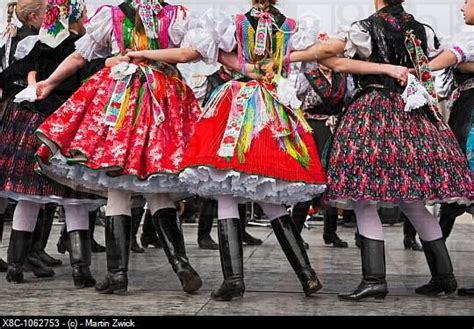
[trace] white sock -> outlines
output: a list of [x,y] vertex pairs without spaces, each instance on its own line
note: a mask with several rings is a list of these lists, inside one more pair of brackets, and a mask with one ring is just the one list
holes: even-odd
[[282,205],[277,205],[273,204],[263,203],[260,202],[259,204],[265,214],[269,220],[273,220],[278,218],[289,214],[286,208]]
[[65,217],[67,229],[68,232],[80,230],[89,230],[89,216],[87,208],[79,205],[65,205],[64,207],[65,213]]
[[176,208],[174,203],[171,199],[168,194],[159,194],[156,193],[152,194],[144,194],[145,197],[148,205],[148,208],[153,216],[156,212],[157,211],[161,209],[170,208],[174,209]]
[[382,224],[379,215],[378,216],[376,205],[371,204],[367,201],[354,201],[354,211],[356,215],[357,226],[358,228],[359,234],[369,239],[383,241],[384,239],[384,234]]
[[17,231],[29,232],[33,232],[35,228],[38,216],[41,206],[41,204],[28,201],[19,201],[15,209],[13,217],[13,223],[12,228]]
[[109,189],[108,192],[108,199],[106,209],[106,216],[116,216],[123,215],[131,217],[131,193],[125,190],[121,190]]
[[218,219],[240,218],[237,201],[234,197],[230,196],[220,196],[217,198],[218,204]]
[[408,218],[416,230],[422,240],[428,242],[437,240],[442,238],[442,231],[438,221],[432,214],[428,211],[423,202],[404,202],[399,205],[401,210]]

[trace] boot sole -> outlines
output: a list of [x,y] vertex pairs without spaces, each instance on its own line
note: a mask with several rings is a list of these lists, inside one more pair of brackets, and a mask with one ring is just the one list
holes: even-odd
[[376,300],[377,301],[381,301],[385,300],[386,296],[387,296],[388,292],[386,293],[382,293],[375,295],[371,296],[367,296],[359,298],[346,297],[338,296],[338,299],[342,301],[353,301],[357,302],[372,301],[372,299]]
[[183,290],[187,293],[192,293],[196,291],[202,287],[202,281],[200,277],[196,274],[189,272],[183,272],[177,275],[181,283]]

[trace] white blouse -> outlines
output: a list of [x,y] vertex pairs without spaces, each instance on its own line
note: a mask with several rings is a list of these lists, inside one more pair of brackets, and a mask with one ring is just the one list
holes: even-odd
[[[345,53],[346,57],[353,58],[357,54],[361,59],[365,59],[369,58],[372,52],[372,42],[370,32],[365,30],[361,23],[357,22],[349,26],[342,26],[339,30],[337,35],[339,39],[346,41]],[[444,40],[439,36],[438,36],[441,46],[437,49],[435,45],[435,34],[431,28],[425,26],[428,46],[428,54],[429,58],[435,57],[441,53],[443,49]]]
[[[120,52],[119,43],[113,32],[113,27],[112,6],[103,6],[98,11],[86,25],[86,34],[76,42],[76,50],[80,53],[82,57],[89,61],[98,58],[102,58],[109,57]],[[196,25],[190,21],[194,16],[187,11],[177,10],[173,21],[168,30],[168,35],[173,47],[191,47],[196,49],[203,57],[207,62],[207,52],[204,41],[207,36],[196,33],[189,28]]]
[[453,47],[449,49],[455,54],[457,58],[458,64],[465,62],[469,62],[474,61],[474,26],[464,26],[460,33],[456,35],[453,42]]
[[[199,39],[199,42],[194,41],[194,47],[202,54],[204,54],[208,64],[217,62],[219,50],[227,52],[231,52],[237,47],[235,18],[234,18],[219,10],[213,8],[208,10],[200,18],[191,20],[190,25],[190,30],[186,36],[184,41],[183,46],[187,46],[189,41]],[[298,26],[291,39],[291,50],[303,50],[315,44],[319,33],[319,19],[310,15],[306,15],[297,20]]]

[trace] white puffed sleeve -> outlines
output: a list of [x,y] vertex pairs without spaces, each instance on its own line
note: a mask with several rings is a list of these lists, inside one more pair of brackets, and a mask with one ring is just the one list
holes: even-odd
[[337,36],[342,40],[346,41],[345,56],[351,58],[357,54],[363,59],[367,59],[371,55],[372,51],[372,42],[371,38],[370,33],[363,28],[360,23],[355,23],[350,26],[342,26],[339,30]]
[[174,16],[174,20],[169,27],[168,34],[172,43],[175,47],[179,47],[183,41],[183,40],[189,29],[190,15],[190,11],[186,7],[177,5],[179,6],[174,6],[176,11]]
[[[447,46],[447,40],[440,35],[434,32],[434,30],[428,26],[425,26],[426,35],[427,39],[427,44],[428,56],[429,58],[433,58],[439,55]],[[436,42],[436,38],[437,40],[439,42]]]
[[458,60],[458,64],[474,61],[474,26],[464,26],[460,33],[456,35],[453,42],[453,46],[450,49],[456,56]]
[[220,49],[227,52],[230,52],[234,50],[236,46],[235,31],[235,25],[231,18],[222,12],[214,9],[209,9],[201,17],[191,16],[188,33],[186,35],[181,46],[195,48],[201,55],[203,61],[209,64],[216,63],[218,58],[218,54]]
[[108,57],[114,53],[119,52],[117,42],[114,37],[113,32],[112,6],[105,6],[98,9],[98,10],[86,25],[86,34],[75,43],[76,49],[81,55],[84,58],[89,61],[98,58],[103,58]]
[[291,44],[292,46],[292,50],[304,50],[316,43],[319,34],[320,26],[320,21],[318,17],[310,15],[300,17],[297,22],[298,26],[298,29],[294,35],[293,35]]

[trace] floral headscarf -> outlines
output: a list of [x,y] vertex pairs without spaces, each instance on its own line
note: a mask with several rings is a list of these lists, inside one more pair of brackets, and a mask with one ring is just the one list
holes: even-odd
[[78,21],[81,17],[85,7],[84,0],[48,0],[46,12],[39,34],[40,40],[44,43],[53,48],[57,47],[60,44],[69,36],[69,23]]

